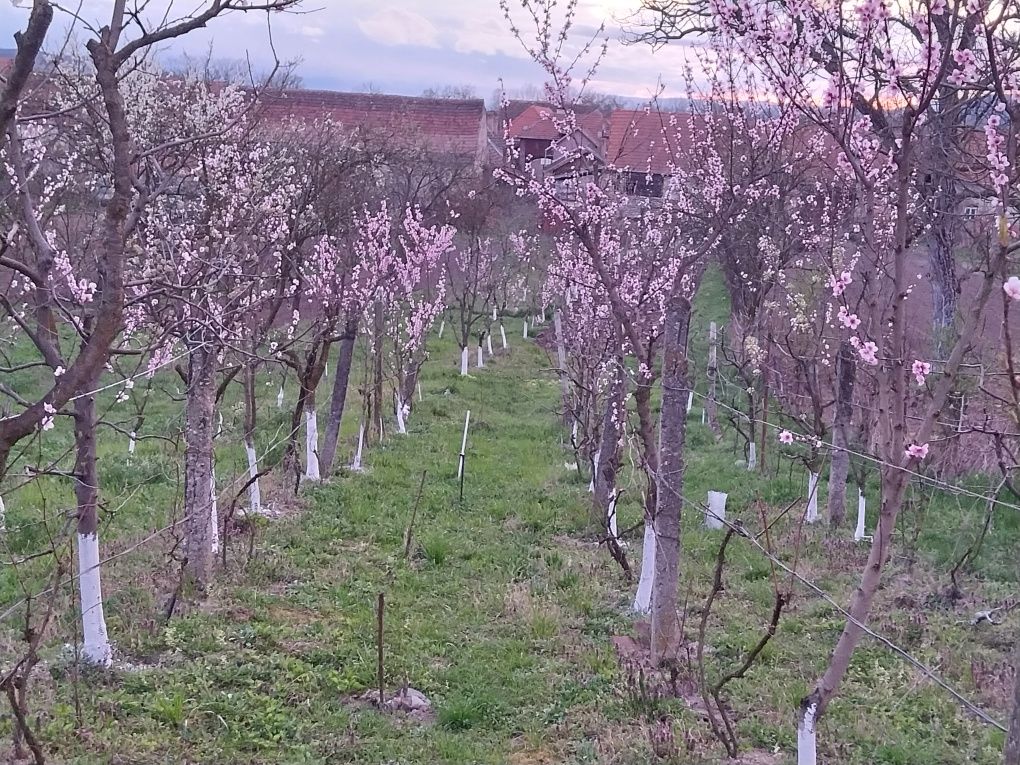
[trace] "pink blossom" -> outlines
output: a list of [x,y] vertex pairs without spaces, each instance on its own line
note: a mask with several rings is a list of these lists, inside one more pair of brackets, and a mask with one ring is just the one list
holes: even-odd
[[918,386],[923,386],[927,375],[931,373],[931,364],[920,360],[914,360],[911,371]]
[[785,444],[792,444],[794,440],[794,436],[789,430],[784,430],[779,433],[778,438],[779,442]]
[[905,449],[905,456],[909,459],[923,460],[927,457],[929,450],[929,443],[920,444],[920,445],[912,443]]
[[1020,279],[1016,276],[1010,276],[1003,285],[1004,292],[1014,301],[1020,300]]
[[838,319],[845,328],[852,330],[856,330],[860,326],[861,321],[857,315],[848,312],[845,306],[840,306],[838,314]]
[[845,290],[852,282],[852,276],[849,271],[844,271],[838,278],[834,275],[830,276],[828,284],[831,289],[834,297],[838,297],[842,295]]
[[876,344],[872,341],[867,341],[860,344],[857,350],[862,361],[867,364],[874,366],[878,365],[877,351],[878,349]]

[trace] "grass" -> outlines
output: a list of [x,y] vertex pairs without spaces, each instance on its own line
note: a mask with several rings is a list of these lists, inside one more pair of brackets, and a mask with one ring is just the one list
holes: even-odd
[[[512,340],[513,349],[467,379],[457,375],[457,352],[447,340],[436,344],[406,437],[394,436],[366,453],[366,471],[302,490],[299,502],[282,505],[283,517],[258,522],[232,541],[227,567],[207,602],[186,604],[167,625],[160,614],[177,572],[166,534],[110,563],[104,571],[108,622],[125,666],[75,681],[58,654],[75,632],[69,591],[31,701],[52,761],[83,763],[590,763],[655,763],[648,732],[664,717],[673,720],[677,763],[705,763],[723,760],[707,726],[682,698],[661,698],[618,662],[609,638],[631,632],[630,587],[594,538],[584,477],[563,467],[571,459],[555,414],[559,390],[539,345]],[[996,511],[992,535],[965,582],[966,598],[951,609],[935,597],[945,585],[945,566],[976,533],[985,508],[978,503],[917,494],[898,531],[897,550],[874,612],[873,627],[909,650],[1001,720],[1012,684],[1007,669],[1017,621],[974,629],[966,623],[974,611],[1015,594],[1016,518]],[[853,764],[997,763],[1002,736],[961,712],[948,696],[886,649],[868,641],[859,648],[840,694],[819,727],[825,761]],[[797,589],[777,635],[745,678],[727,687],[742,746],[775,763],[793,762],[795,705],[823,667],[843,622],[830,604]],[[126,437],[110,432],[100,443],[104,495],[115,512],[104,513],[104,552],[125,550],[171,518],[178,488],[179,457],[163,441],[143,440],[134,459],[125,461]],[[723,591],[708,622],[709,676],[733,666],[756,641],[770,610],[775,571],[750,545],[739,539],[730,545]],[[804,494],[802,474],[773,462],[760,474],[746,473],[728,436],[719,445],[692,416],[686,493],[701,499],[710,488],[729,491],[729,515],[753,523],[758,498],[774,512]],[[866,551],[813,528],[805,530],[797,568],[845,604]],[[426,723],[377,712],[358,698],[376,684],[374,604],[379,591],[386,593],[386,676],[391,690],[405,681],[431,698],[436,715]],[[689,603],[687,634],[693,636],[720,538],[685,512],[682,595]],[[16,494],[8,508],[13,552],[34,550],[45,539],[44,526],[26,523],[71,501],[65,484],[49,479]],[[169,377],[145,432],[172,433],[180,426]],[[233,437],[220,440],[216,456],[221,484],[244,471],[244,452]],[[726,315],[720,284],[710,284],[697,305],[697,326]],[[472,410],[464,501],[458,501],[457,455],[465,409]],[[631,475],[620,511],[621,530],[640,520],[640,483]],[[422,471],[428,471],[409,561],[403,560],[403,539]],[[774,544],[792,566],[799,525],[786,519],[775,526]],[[286,419],[273,405],[262,413],[259,450],[268,448]],[[8,566],[0,574],[0,603],[14,600],[22,587]],[[234,402],[227,402],[224,426],[234,434],[241,417]],[[26,584],[42,573],[42,563],[18,569]],[[13,631],[0,639],[4,657],[18,648]],[[56,430],[46,449],[57,450],[70,437]],[[354,419],[344,425],[349,450]],[[639,554],[639,531],[627,552]]]

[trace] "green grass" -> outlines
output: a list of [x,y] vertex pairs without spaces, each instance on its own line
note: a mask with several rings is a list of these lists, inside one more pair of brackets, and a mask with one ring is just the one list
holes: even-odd
[[[563,467],[571,458],[557,422],[558,387],[540,346],[512,339],[513,350],[466,379],[457,375],[457,353],[447,338],[435,348],[422,379],[424,401],[414,409],[407,436],[392,436],[366,454],[367,471],[306,488],[279,519],[261,521],[231,543],[229,563],[206,603],[185,603],[167,626],[160,615],[178,569],[165,553],[173,541],[165,535],[109,564],[104,572],[109,626],[121,658],[133,665],[73,681],[58,660],[59,645],[73,639],[73,606],[68,593],[30,701],[53,762],[100,763],[617,763],[654,763],[647,730],[664,714],[673,718],[680,763],[716,762],[724,759],[705,722],[682,700],[640,691],[635,677],[617,664],[610,637],[631,632],[630,587],[593,537],[585,478]],[[1001,720],[1005,717],[1014,622],[975,629],[965,623],[973,612],[1015,593],[1016,518],[999,518],[955,611],[929,600],[948,582],[938,574],[977,530],[984,507],[952,498],[923,499],[924,529],[913,543],[914,504],[898,533],[896,554],[874,612],[873,627],[909,650]],[[862,643],[846,681],[819,729],[824,761],[857,764],[997,763],[1002,737],[962,713],[947,695],[876,643]],[[743,749],[778,753],[772,763],[792,762],[795,705],[823,668],[843,622],[831,606],[804,590],[797,590],[777,635],[745,678],[727,687]],[[163,441],[145,440],[131,463],[125,461],[126,437],[108,432],[102,442],[101,470],[110,512],[104,513],[104,552],[124,550],[170,519],[179,489],[179,456]],[[725,584],[708,623],[710,677],[736,664],[757,639],[771,608],[774,570],[748,543],[738,539],[730,545]],[[752,501],[762,499],[774,512],[803,494],[802,473],[771,462],[760,475],[744,471],[728,435],[719,445],[692,415],[686,494],[701,500],[709,489],[729,490],[729,516],[756,523]],[[375,685],[375,601],[379,592],[386,594],[386,677],[390,689],[406,681],[434,701],[435,719],[422,723],[377,712],[358,698]],[[866,552],[849,542],[831,543],[819,527],[805,531],[798,569],[846,603]],[[691,604],[686,633],[694,637],[720,537],[686,511],[681,596]],[[48,478],[15,495],[7,522],[16,527],[70,502],[66,484]],[[228,401],[217,457],[221,485],[244,471],[236,401]],[[179,428],[180,404],[160,396],[145,432],[170,434]],[[726,317],[721,284],[710,284],[696,306],[698,326]],[[276,410],[274,382],[260,424],[260,451],[271,444],[287,416]],[[459,501],[456,471],[463,416],[472,410],[464,502]],[[25,553],[45,543],[45,526],[36,524],[10,534],[10,548]],[[409,561],[403,560],[403,537],[423,470],[427,476]],[[619,528],[638,522],[640,482],[628,474]],[[799,527],[788,519],[775,525],[773,543],[791,565]],[[0,602],[10,602],[21,589],[7,566],[0,574]],[[17,647],[14,631],[0,639],[5,658]],[[356,425],[353,414],[343,429],[348,454]],[[20,570],[29,582],[44,571],[41,563]],[[70,442],[58,429],[47,450]],[[76,693],[83,727],[76,734]],[[627,551],[639,554],[639,531]],[[159,382],[173,393],[172,376]]]

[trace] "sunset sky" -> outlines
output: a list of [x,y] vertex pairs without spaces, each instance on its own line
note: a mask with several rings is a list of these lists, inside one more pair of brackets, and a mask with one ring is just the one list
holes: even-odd
[[[380,91],[414,95],[429,87],[470,85],[480,97],[490,97],[502,76],[509,91],[542,84],[543,75],[510,33],[496,0],[306,0],[301,12],[273,16],[273,42],[281,60],[298,60],[298,72],[306,87],[345,90],[375,89]],[[603,21],[611,44],[594,86],[600,91],[646,99],[654,90],[660,75],[666,86],[666,95],[678,95],[682,52],[679,45],[654,52],[648,45],[623,46],[621,42],[623,22],[639,4],[639,0],[581,0],[575,32],[577,40],[590,36]],[[162,51],[168,59],[186,53],[203,56],[211,45],[215,59],[244,60],[246,56],[265,67],[272,61],[265,14],[232,14]],[[13,33],[23,26],[28,11],[5,3],[0,4],[0,47],[13,47]],[[82,17],[98,24],[108,15],[111,0],[83,0]],[[201,4],[196,0],[177,0],[171,5],[177,16]],[[150,14],[166,9],[167,0],[151,0]],[[57,20],[65,29],[70,19]],[[526,17],[517,15],[522,28]]]

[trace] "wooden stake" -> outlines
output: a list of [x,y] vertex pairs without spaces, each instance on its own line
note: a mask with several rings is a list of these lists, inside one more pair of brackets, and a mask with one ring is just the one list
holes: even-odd
[[463,501],[464,480],[466,463],[466,447],[468,432],[470,417],[470,410],[467,410],[466,415],[462,441],[462,447],[459,456],[458,476],[459,482],[459,495],[460,501]]
[[384,656],[383,641],[384,609],[385,605],[383,592],[378,593],[377,608],[377,666],[379,701],[379,707],[382,708],[385,702],[384,685]]

